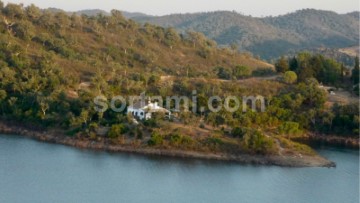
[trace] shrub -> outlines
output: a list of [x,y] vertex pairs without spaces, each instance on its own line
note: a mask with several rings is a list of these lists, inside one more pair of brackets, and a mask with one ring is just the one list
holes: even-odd
[[285,134],[290,136],[291,135],[297,135],[301,133],[301,130],[299,128],[299,123],[295,122],[286,122],[282,123],[279,127],[278,130],[280,134],[285,135]]
[[267,154],[272,153],[276,150],[274,142],[271,138],[266,137],[265,135],[258,131],[254,131],[252,132],[247,134],[245,138],[245,147],[255,153],[262,154]]
[[148,145],[151,146],[157,146],[162,144],[164,139],[163,140],[163,135],[162,137],[159,133],[155,132],[153,134],[152,132],[151,139],[148,141]]
[[233,71],[233,76],[237,78],[235,79],[239,79],[251,76],[252,71],[251,70],[249,67],[245,66],[236,66],[234,70]]
[[123,124],[114,124],[116,125],[112,125],[110,131],[108,133],[108,137],[111,138],[117,138],[121,135],[127,133],[129,131],[128,127]]
[[246,131],[239,127],[235,127],[232,131],[231,133],[233,137],[239,138],[243,138],[246,133]]
[[282,79],[283,81],[284,82],[288,84],[293,84],[297,81],[297,77],[298,78],[296,73],[292,71],[286,71],[288,72],[284,72],[286,73],[284,74]]

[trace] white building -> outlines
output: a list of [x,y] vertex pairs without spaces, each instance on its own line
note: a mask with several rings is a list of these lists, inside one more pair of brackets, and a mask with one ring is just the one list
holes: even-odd
[[170,117],[171,113],[170,111],[164,108],[159,106],[157,102],[153,103],[149,100],[147,104],[144,103],[146,102],[141,102],[141,101],[134,103],[134,105],[128,107],[127,112],[127,114],[131,113],[134,117],[139,119],[142,120],[147,120],[152,118],[153,113],[163,113],[167,116],[165,117]]

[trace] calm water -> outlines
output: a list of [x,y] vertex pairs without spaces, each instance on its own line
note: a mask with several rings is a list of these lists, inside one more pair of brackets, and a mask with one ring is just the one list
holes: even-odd
[[334,149],[318,149],[321,154],[337,162],[338,166],[336,169],[319,168],[302,168],[298,169],[274,167],[259,167],[219,162],[192,160],[153,158],[135,155],[115,154],[80,150],[64,146],[43,143],[16,136],[8,136],[0,135],[0,202],[143,202],[197,202],[253,202],[280,203],[284,202],[303,203],[359,203],[359,156],[357,151],[353,151]]

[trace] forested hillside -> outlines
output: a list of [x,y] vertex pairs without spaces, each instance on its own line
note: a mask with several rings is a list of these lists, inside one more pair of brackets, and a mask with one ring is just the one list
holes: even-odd
[[174,29],[148,25],[142,26],[131,20],[124,18],[121,12],[114,10],[111,16],[100,15],[89,17],[74,14],[69,16],[64,12],[42,11],[33,5],[25,8],[18,5],[8,4],[1,12],[0,34],[3,52],[12,52],[16,49],[18,54],[11,56],[17,61],[26,60],[30,63],[34,62],[34,58],[47,56],[52,58],[51,62],[62,68],[67,73],[84,76],[89,76],[98,69],[118,71],[128,69],[126,73],[141,73],[145,74],[156,73],[166,75],[186,74],[196,76],[204,76],[211,75],[215,67],[222,66],[231,68],[241,64],[255,69],[271,67],[271,65],[245,55],[241,55],[228,49],[218,49],[217,44],[200,33],[190,32],[180,36]]
[[[102,15],[90,16],[43,10],[33,5],[26,7],[14,4],[5,5],[0,2],[0,120],[66,131],[67,135],[95,141],[105,139],[112,143],[123,144],[128,140],[131,146],[145,146],[194,150],[204,150],[213,152],[271,154],[277,153],[280,141],[289,148],[300,153],[312,153],[311,150],[285,139],[294,136],[301,136],[310,131],[327,134],[334,134],[349,137],[357,136],[359,132],[359,105],[350,103],[327,105],[328,93],[319,87],[319,82],[337,87],[348,88],[359,84],[359,78],[345,75],[343,67],[337,62],[322,56],[303,53],[293,58],[283,58],[276,63],[276,69],[279,73],[279,78],[252,78],[256,76],[273,73],[274,67],[247,54],[239,54],[235,48],[219,48],[216,42],[210,40],[200,33],[190,31],[180,34],[173,28],[164,28],[149,24],[141,25],[124,17],[120,11],[113,10],[109,16]],[[158,95],[164,98],[168,96],[179,95],[191,98],[193,90],[197,91],[197,105],[183,106],[184,111],[176,111],[177,117],[164,120],[164,115],[156,115],[151,119],[134,123],[135,118],[124,109],[121,113],[109,109],[103,113],[95,110],[94,98],[99,96],[106,97],[105,103],[110,105],[110,99],[117,95],[126,96],[140,95],[143,91],[150,95]],[[228,95],[238,98],[262,95],[268,107],[262,112],[244,111],[242,104],[233,112],[227,111],[223,108],[215,113],[208,105],[209,97],[218,96],[222,99],[214,104],[219,107]],[[359,61],[357,57],[353,75],[359,75]],[[108,128],[108,133],[100,135],[97,129]],[[270,27],[268,32],[278,32]]]
[[204,33],[207,36],[216,41],[221,45],[237,45],[240,50],[249,51],[266,59],[277,58],[292,51],[297,51],[307,49],[313,49],[322,47],[333,48],[343,48],[358,45],[359,37],[359,12],[355,12],[347,14],[338,14],[334,12],[309,9],[305,9],[296,12],[281,16],[273,17],[257,18],[249,16],[245,16],[235,12],[222,11],[216,12],[189,14],[177,14],[159,17],[136,17],[133,19],[142,22],[149,22],[168,27],[175,27],[181,31],[189,30],[193,30]]

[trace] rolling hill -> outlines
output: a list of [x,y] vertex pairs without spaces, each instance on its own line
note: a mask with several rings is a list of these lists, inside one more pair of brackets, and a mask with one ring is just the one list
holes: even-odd
[[[42,10],[34,6],[24,7],[14,4],[9,4],[0,11],[0,46],[1,50],[0,61],[4,61],[7,66],[25,66],[17,63],[22,63],[35,65],[40,59],[50,58],[54,66],[60,67],[64,73],[72,77],[79,76],[83,79],[89,79],[97,72],[101,71],[105,74],[116,71],[131,77],[139,77],[135,75],[149,75],[153,74],[166,75],[211,76],[216,74],[213,69],[220,66],[230,69],[239,65],[248,66],[254,70],[260,68],[273,68],[273,66],[248,55],[235,53],[231,50],[218,48],[215,42],[198,33],[193,32],[188,35],[179,35],[175,30],[152,25],[143,26],[132,20],[125,18],[121,12],[114,10],[108,15],[83,16],[79,15],[70,15],[66,12],[54,9],[48,10]],[[99,11],[86,11],[93,14]]]
[[192,30],[203,33],[210,38],[214,40],[220,45],[228,46],[235,43],[241,51],[248,51],[260,56],[265,59],[273,59],[291,52],[307,49],[314,49],[322,47],[331,48],[343,48],[358,45],[359,39],[359,12],[354,12],[346,14],[338,14],[334,12],[310,9],[306,9],[284,15],[275,17],[258,18],[247,16],[234,12],[223,11],[191,14],[177,14],[158,17],[147,16],[133,17],[134,20],[144,23],[148,22],[162,26],[169,27],[174,27],[183,32],[187,30]]

